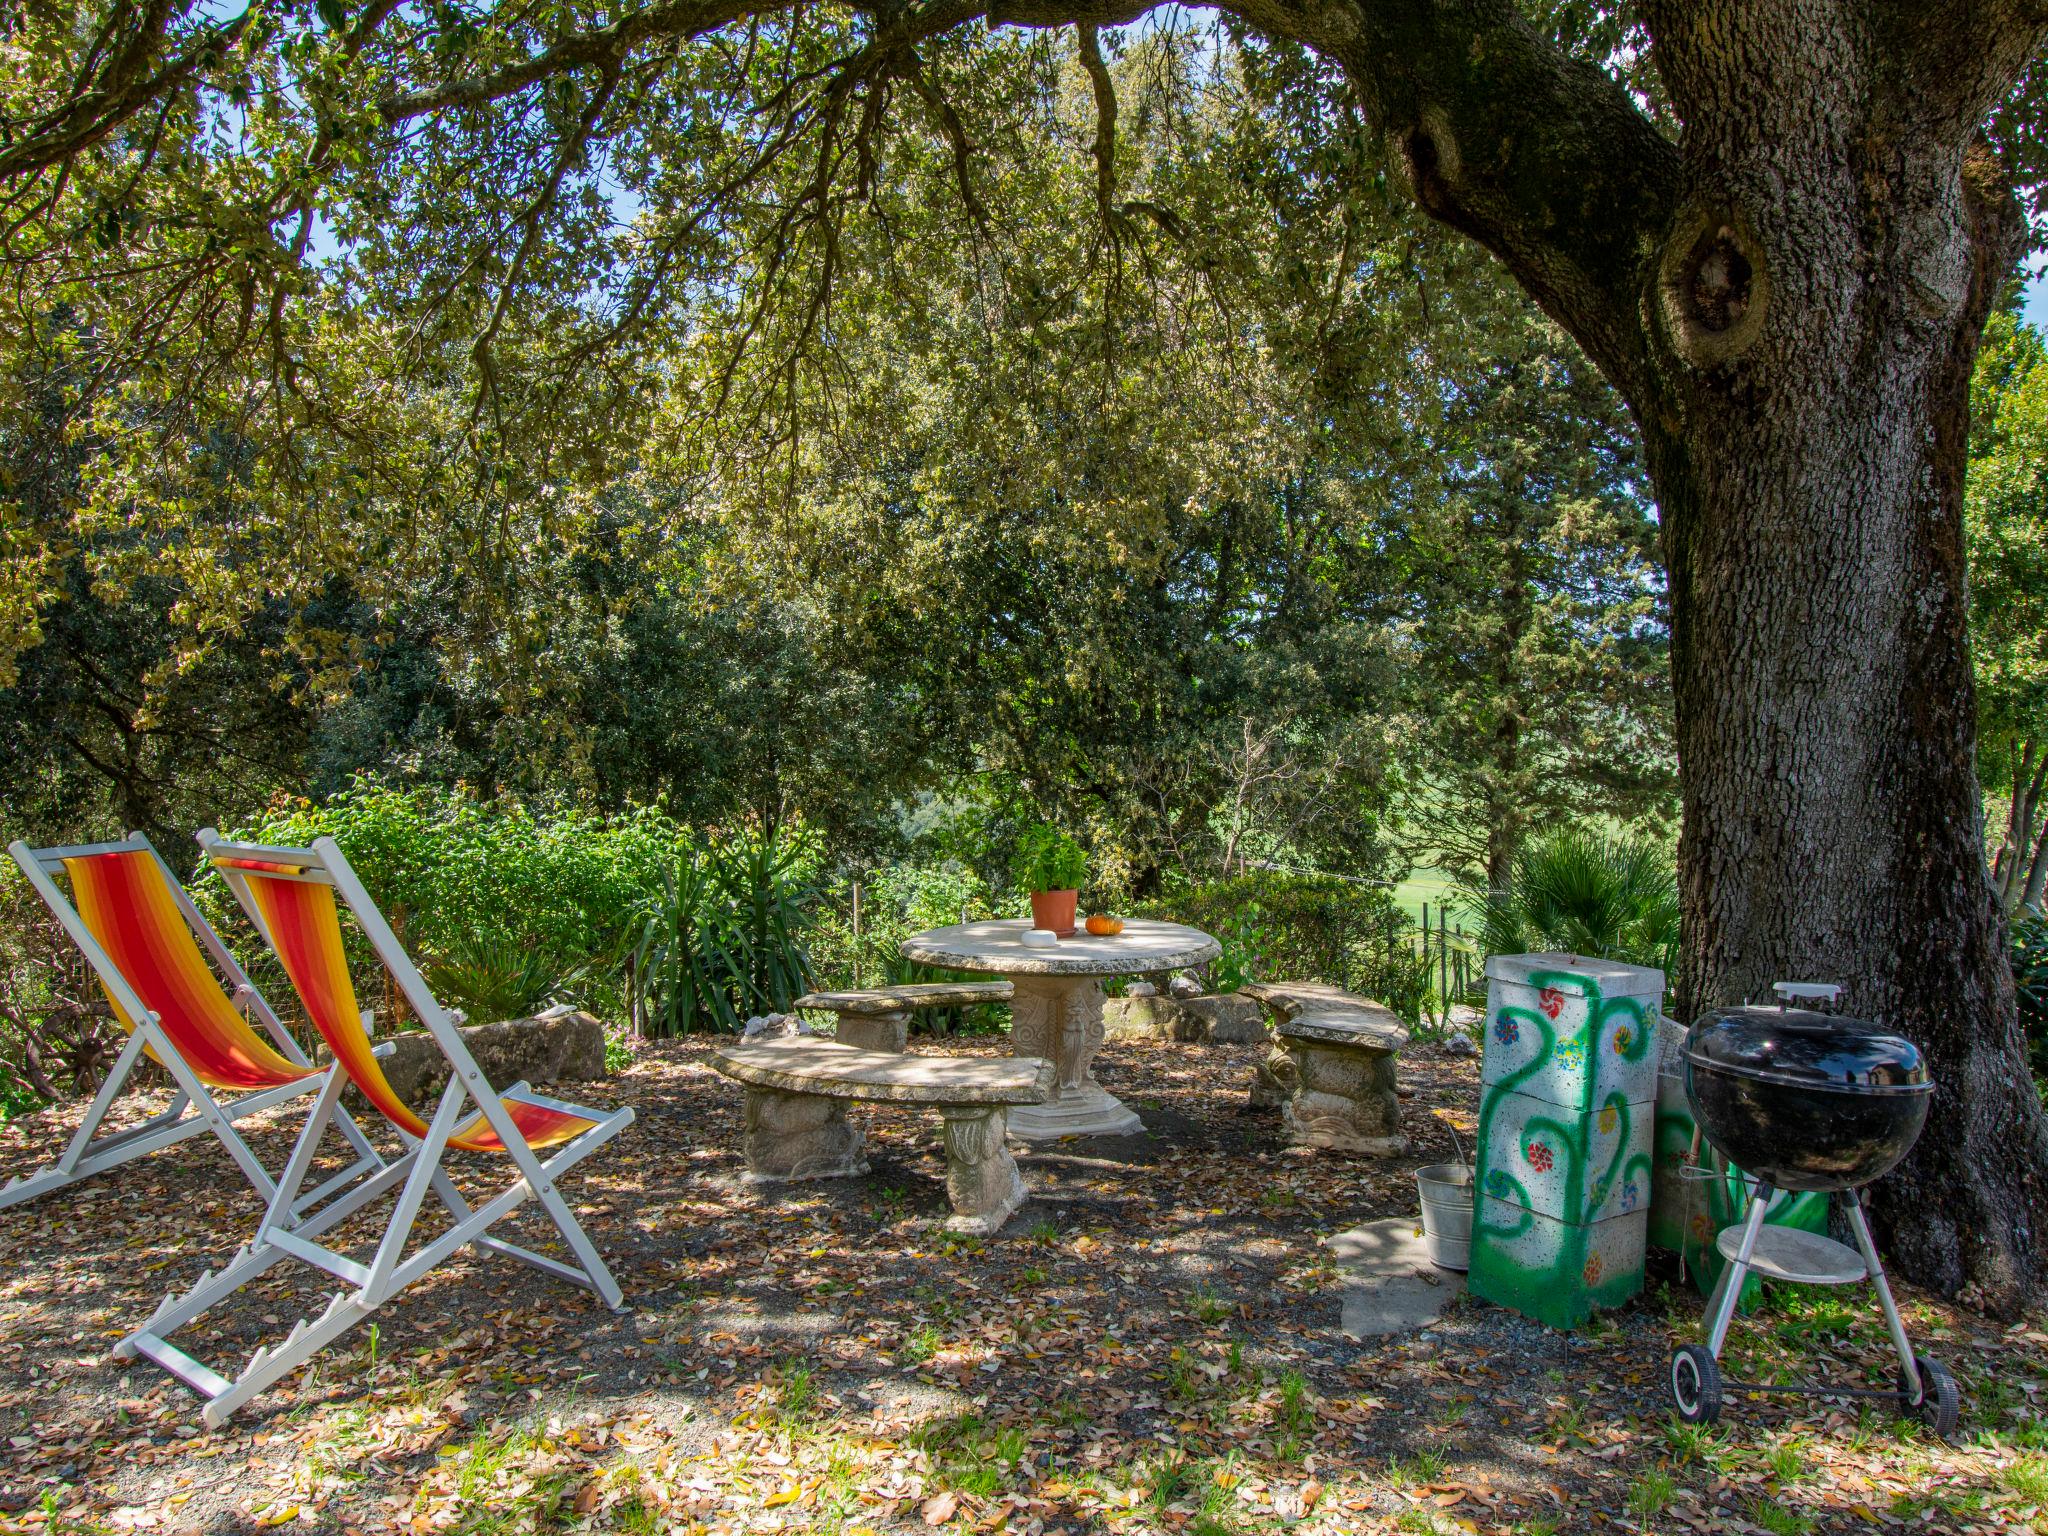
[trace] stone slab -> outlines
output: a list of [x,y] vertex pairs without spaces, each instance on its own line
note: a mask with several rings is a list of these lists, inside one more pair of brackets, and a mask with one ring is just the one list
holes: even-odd
[[1291,1017],[1302,1013],[1357,1011],[1386,1015],[1399,1028],[1399,1019],[1377,1000],[1317,981],[1285,981],[1243,984],[1237,994],[1253,998],[1281,1017]]
[[904,1055],[802,1037],[733,1043],[720,1048],[712,1062],[722,1074],[750,1086],[828,1097],[934,1105],[1037,1105],[1049,1099],[1055,1086],[1052,1062],[1032,1057],[974,1058]]
[[1396,1051],[1408,1043],[1409,1035],[1389,1009],[1377,1008],[1372,1013],[1360,1010],[1324,1011],[1297,1014],[1279,1025],[1276,1032],[1279,1036],[1391,1052]]
[[1352,1338],[1374,1337],[1418,1330],[1434,1323],[1465,1288],[1464,1274],[1431,1264],[1418,1219],[1396,1216],[1337,1233],[1326,1241],[1340,1272],[1341,1332]]
[[1184,925],[1146,919],[1129,919],[1120,935],[1094,936],[1082,931],[1048,949],[1027,948],[1022,937],[1032,924],[1020,920],[988,920],[952,926],[915,935],[901,944],[903,958],[922,964],[1016,976],[1110,976],[1179,969],[1205,963],[1220,956],[1221,946],[1212,936]]
[[809,993],[792,1003],[793,1008],[827,1010],[844,1014],[880,1014],[1010,1001],[1014,989],[1008,982],[946,983],[913,984],[887,988]]
[[1189,1043],[1256,1043],[1269,1037],[1267,1023],[1257,1003],[1238,994],[1216,994],[1184,999],[1154,995],[1127,996],[1108,1000],[1104,1013],[1105,1038],[1113,1040],[1138,1040]]

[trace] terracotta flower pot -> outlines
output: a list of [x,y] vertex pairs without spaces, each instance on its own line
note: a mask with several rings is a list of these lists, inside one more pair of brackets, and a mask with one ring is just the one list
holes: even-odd
[[1077,930],[1076,919],[1078,891],[1071,889],[1065,890],[1032,892],[1030,896],[1033,923],[1035,927],[1048,930],[1063,938],[1074,936]]

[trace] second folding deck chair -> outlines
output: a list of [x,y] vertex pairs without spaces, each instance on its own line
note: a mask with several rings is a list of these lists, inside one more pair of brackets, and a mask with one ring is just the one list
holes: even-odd
[[[605,1113],[543,1098],[519,1083],[501,1094],[486,1081],[460,1034],[461,1015],[439,1004],[335,843],[323,837],[304,849],[228,843],[208,829],[199,840],[277,956],[332,1054],[318,1099],[253,1240],[228,1266],[181,1296],[168,1296],[148,1322],[116,1345],[116,1355],[144,1355],[206,1396],[203,1420],[216,1428],[244,1403],[281,1379],[466,1245],[512,1258],[594,1291],[614,1311],[623,1308],[622,1292],[557,1187],[561,1176],[633,1121],[631,1107]],[[282,1342],[259,1349],[237,1377],[224,1377],[168,1341],[172,1334],[287,1257],[305,1262],[345,1282],[317,1318],[301,1321]],[[430,1119],[422,1119],[386,1080],[371,1040],[372,1015],[357,1007],[335,897],[339,895],[450,1066],[450,1078]],[[299,1212],[294,1204],[346,1086],[352,1083],[405,1141],[405,1151],[314,1210]],[[509,1160],[513,1182],[481,1205],[471,1206],[441,1166],[450,1149]],[[531,1197],[541,1204],[575,1262],[553,1259],[491,1235],[491,1229]],[[363,1261],[314,1240],[395,1188],[398,1195],[375,1250]],[[406,1252],[423,1204],[430,1193],[447,1209],[449,1227]]]
[[[36,849],[17,839],[8,849],[27,879],[87,960],[127,1036],[79,1127],[54,1165],[0,1187],[0,1208],[34,1199],[200,1134],[213,1133],[266,1202],[276,1195],[276,1183],[236,1129],[237,1121],[319,1089],[323,1075],[306,1058],[144,834],[134,831],[121,842]],[[136,1125],[101,1135],[103,1122],[145,1054],[169,1073],[174,1091],[169,1107]],[[340,1127],[359,1155],[354,1167],[295,1203],[301,1207],[382,1161],[352,1119]],[[61,875],[72,888],[69,901],[57,882]],[[263,1025],[261,1035],[248,1021],[251,1014]]]

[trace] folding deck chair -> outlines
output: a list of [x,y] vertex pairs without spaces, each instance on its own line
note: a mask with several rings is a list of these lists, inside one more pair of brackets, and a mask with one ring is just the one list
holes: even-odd
[[[266,1203],[277,1194],[276,1183],[234,1127],[241,1119],[320,1089],[323,1074],[306,1058],[143,833],[133,832],[122,842],[37,849],[17,840],[8,849],[30,883],[87,960],[128,1036],[69,1144],[53,1165],[0,1187],[0,1208],[23,1203],[208,1131],[217,1137]],[[125,1084],[145,1054],[167,1070],[175,1090],[169,1107],[139,1124],[95,1138]],[[340,1127],[359,1155],[354,1167],[295,1203],[309,1204],[382,1161],[352,1119]],[[201,945],[234,990],[230,996],[201,953]],[[71,883],[68,901],[56,881],[61,874]],[[245,1012],[260,1020],[264,1035],[251,1028]]]
[[[216,1428],[243,1404],[297,1368],[461,1248],[470,1246],[514,1258],[593,1291],[613,1310],[622,1310],[622,1291],[556,1186],[560,1177],[633,1121],[632,1108],[606,1113],[542,1098],[520,1082],[501,1096],[483,1077],[458,1030],[462,1015],[439,1004],[332,839],[320,838],[307,850],[227,843],[208,829],[198,839],[277,956],[332,1054],[318,1099],[254,1238],[219,1275],[209,1275],[184,1296],[169,1295],[147,1323],[116,1345],[116,1355],[149,1357],[207,1397],[203,1420]],[[167,1341],[169,1336],[287,1257],[306,1262],[345,1282],[317,1318],[301,1321],[279,1345],[259,1349],[239,1375],[229,1380]],[[450,1065],[451,1076],[429,1121],[421,1118],[388,1084],[371,1041],[372,1015],[357,1007],[335,901],[339,895]],[[350,1082],[386,1118],[405,1143],[405,1151],[314,1210],[295,1212],[297,1192]],[[441,1165],[449,1149],[508,1157],[516,1176],[508,1187],[478,1207],[468,1204]],[[489,1230],[531,1196],[540,1202],[576,1262],[562,1262],[492,1236]],[[395,1188],[399,1194],[374,1252],[365,1263],[314,1240]],[[445,1206],[452,1225],[407,1256],[407,1244],[429,1191]]]

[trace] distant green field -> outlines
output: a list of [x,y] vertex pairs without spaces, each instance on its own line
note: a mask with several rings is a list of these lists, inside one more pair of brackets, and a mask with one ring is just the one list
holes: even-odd
[[[1418,865],[1406,879],[1396,886],[1393,893],[1396,904],[1409,919],[1420,925],[1423,904],[1428,902],[1431,927],[1437,923],[1439,906],[1446,898],[1455,896],[1452,879],[1441,870]],[[1453,926],[1464,920],[1468,929],[1473,924],[1454,910],[1452,917]]]

